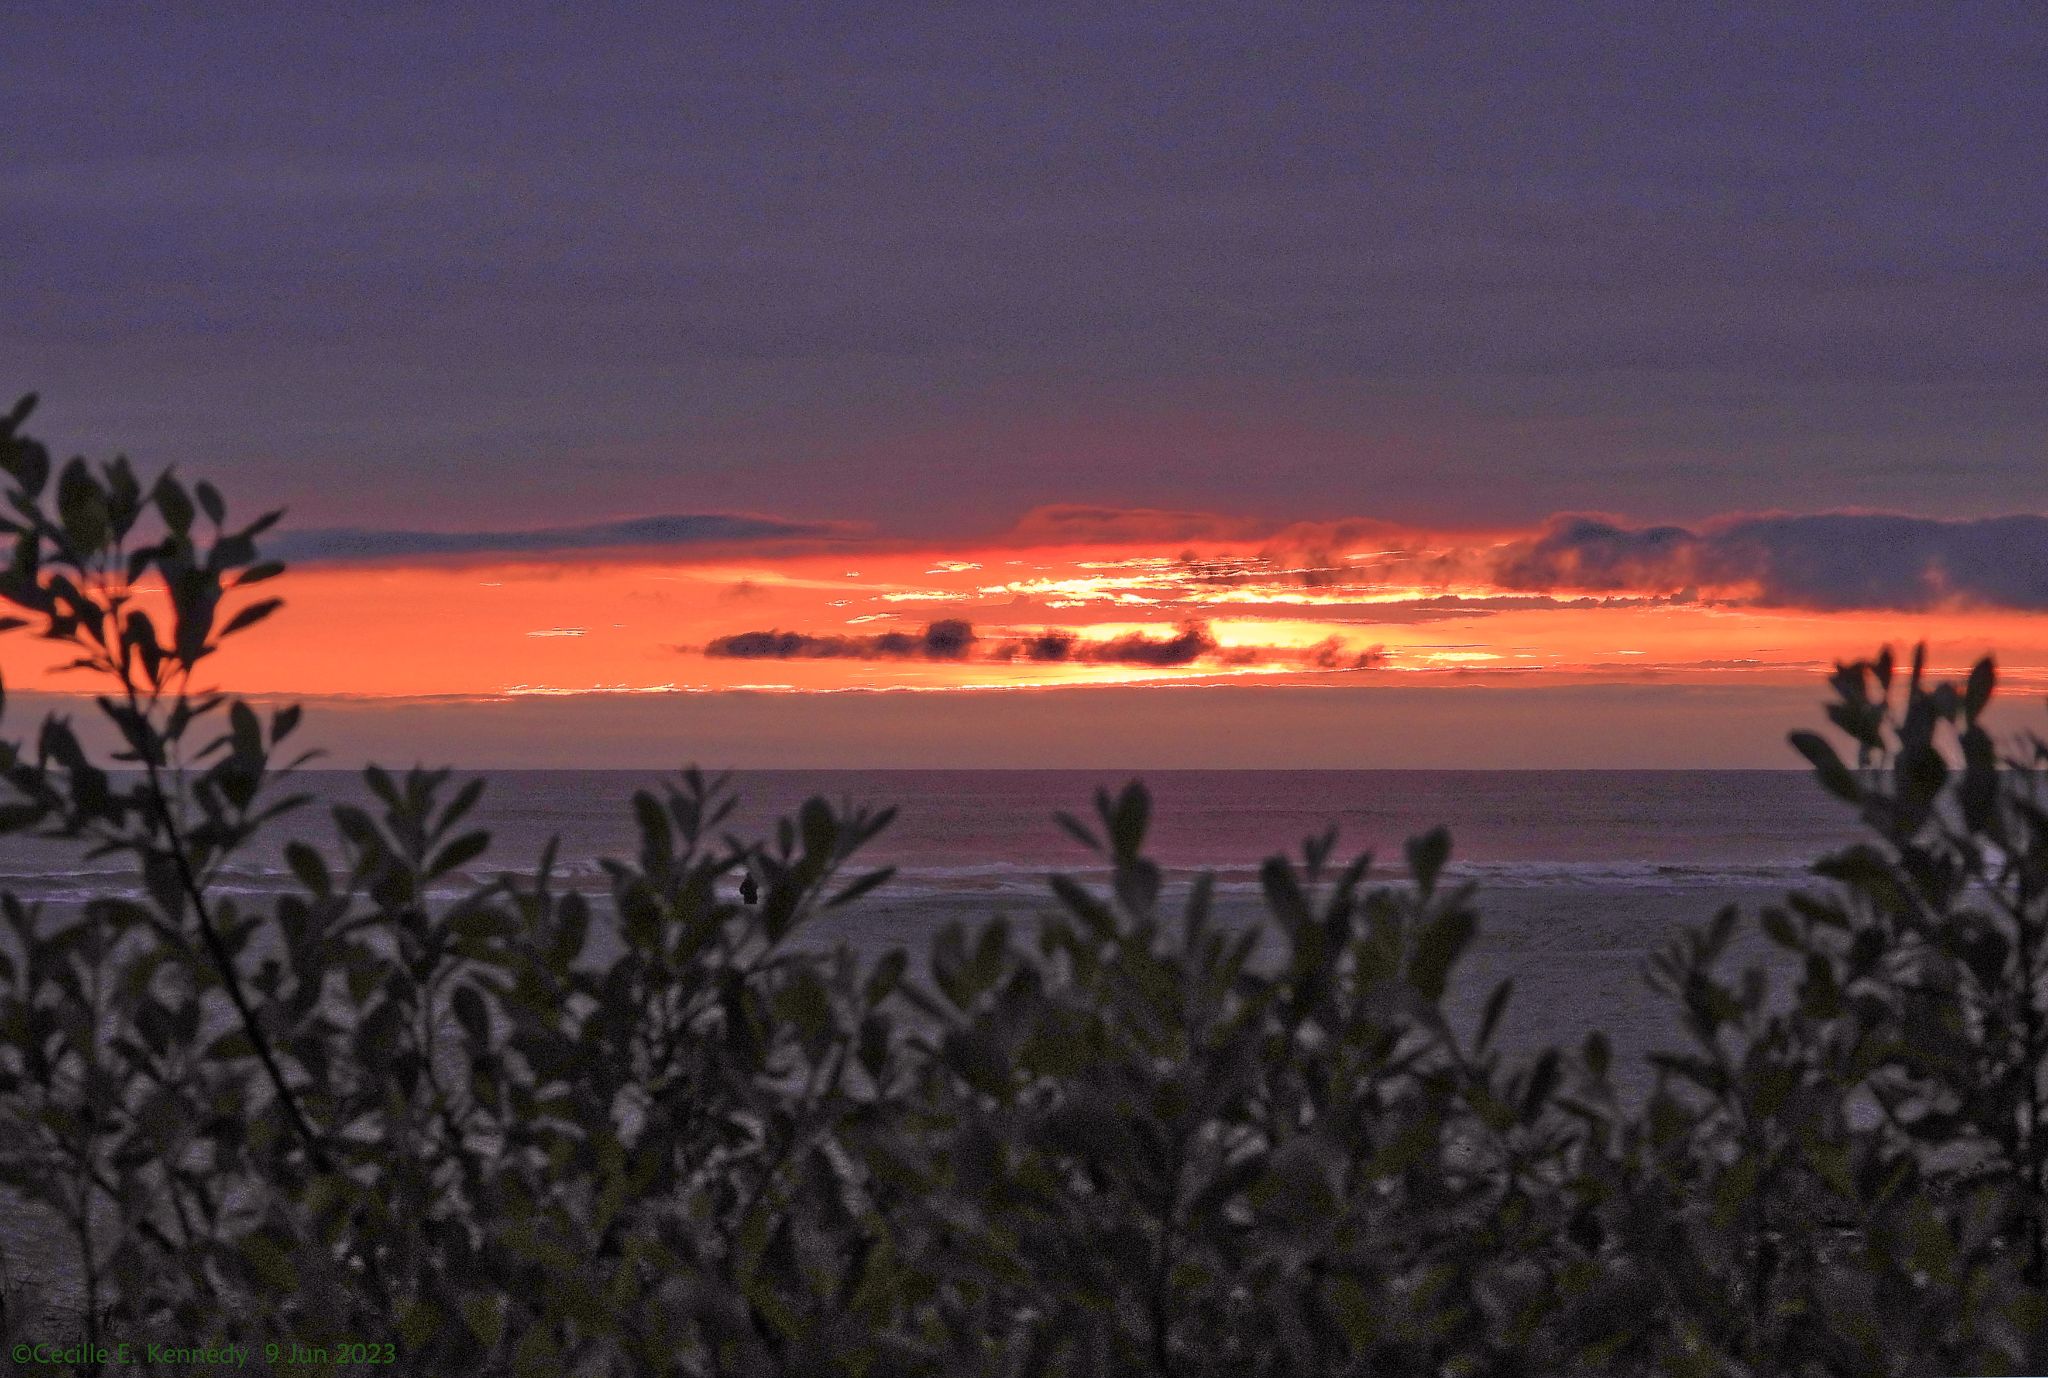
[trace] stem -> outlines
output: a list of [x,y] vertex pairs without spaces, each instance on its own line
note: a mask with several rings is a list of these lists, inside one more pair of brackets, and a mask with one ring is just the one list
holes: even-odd
[[242,985],[239,974],[212,915],[186,852],[182,830],[166,808],[157,766],[151,761],[147,768],[156,813],[169,841],[168,850],[177,868],[182,890],[194,908],[203,942],[260,1063],[293,1128],[315,1166],[325,1173],[334,1173],[335,1166],[306,1119],[295,1094],[287,1084],[268,1036],[264,1031]]
[[[177,871],[181,890],[193,906],[203,942],[245,1033],[294,1133],[314,1167],[324,1174],[339,1175],[338,1170],[308,1121],[297,1097],[287,1082],[267,1033],[263,1030],[207,902],[205,889],[192,867],[182,826],[169,806],[157,752],[143,752],[143,757],[152,808]],[[379,1300],[388,1300],[383,1281],[370,1251],[358,1249],[354,1253]],[[132,711],[142,712],[134,681],[124,668],[120,676]],[[181,687],[179,701],[186,697]]]
[[102,1016],[101,980],[105,959],[102,925],[91,919],[93,950],[88,993],[90,1029],[82,1098],[82,1138],[76,1150],[78,1175],[78,1230],[86,1295],[85,1336],[90,1355],[86,1372],[96,1374],[102,1369],[97,1357],[99,1333],[99,1267],[93,1228],[94,1194],[99,1117],[95,1101]]

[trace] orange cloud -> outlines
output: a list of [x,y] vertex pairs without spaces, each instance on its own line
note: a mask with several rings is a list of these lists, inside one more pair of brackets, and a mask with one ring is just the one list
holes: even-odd
[[[1203,514],[1140,512],[1122,529],[1171,533],[1172,539],[1073,540],[1075,531],[1120,529],[1105,509],[1063,509],[1081,516],[1045,518],[1059,543],[1027,544],[1015,530],[994,541],[892,546],[872,540],[828,550],[719,543],[640,554],[596,548],[475,564],[444,553],[408,563],[314,563],[280,584],[289,606],[209,664],[227,687],[248,691],[397,698],[643,692],[989,691],[1062,685],[1229,682],[1352,685],[1383,678],[1409,683],[1810,683],[1816,667],[1890,643],[1930,640],[1938,663],[1958,667],[1995,648],[2012,684],[2048,683],[2048,618],[2040,610],[2042,517],[1947,523],[1858,513],[1826,518],[1738,517],[1687,528],[1638,527],[1613,519],[1561,518],[1534,532],[1430,536],[1366,521],[1279,525],[1216,517],[1209,537],[1189,537]],[[49,648],[20,635],[3,644],[10,688],[72,689]],[[1893,553],[1864,555],[1873,539]]]

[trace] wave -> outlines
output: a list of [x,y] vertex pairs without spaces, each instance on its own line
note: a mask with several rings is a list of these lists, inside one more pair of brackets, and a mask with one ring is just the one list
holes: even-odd
[[[1445,868],[1447,881],[1474,883],[1483,889],[1590,888],[1642,890],[1682,890],[1790,887],[1812,878],[1812,860],[1665,862],[1535,860],[1456,862]],[[903,867],[884,893],[941,895],[986,892],[1005,894],[1047,893],[1046,878],[1056,870],[1088,885],[1107,885],[1111,874],[1106,868],[1078,868],[1007,862],[968,866]],[[1186,884],[1207,868],[1219,895],[1257,895],[1262,889],[1257,867],[1165,867],[1168,884]],[[1413,879],[1404,867],[1386,867],[1370,871],[1367,883],[1400,884]]]
[[[1446,867],[1446,879],[1489,889],[1589,888],[1648,891],[1794,887],[1813,878],[1811,860],[1697,862],[1524,859],[1509,861],[1459,861]],[[1059,872],[1095,890],[1109,885],[1109,868],[1011,861],[959,865],[902,864],[877,898],[1051,898],[1048,877]],[[141,898],[141,878],[131,869],[83,868],[0,876],[0,890],[12,890],[24,899],[70,904],[102,897]],[[210,887],[216,894],[242,898],[274,896],[301,888],[286,867],[245,866],[223,869]],[[1261,890],[1257,866],[1195,867],[1163,867],[1169,886],[1184,887],[1206,868],[1218,896],[1256,896]],[[557,880],[569,887],[600,895],[609,886],[600,860],[578,858],[558,865]],[[504,874],[497,868],[478,868],[452,874],[427,892],[429,900],[450,901]],[[1411,879],[1403,867],[1391,866],[1369,872],[1368,883],[1401,884]]]

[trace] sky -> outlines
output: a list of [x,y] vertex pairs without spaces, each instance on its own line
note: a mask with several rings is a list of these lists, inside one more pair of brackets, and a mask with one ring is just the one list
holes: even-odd
[[[2016,706],[2048,691],[2048,98],[2048,20],[2036,6],[1172,6],[304,7],[13,5],[0,23],[0,391],[44,398],[30,429],[55,447],[213,479],[243,513],[284,506],[285,609],[214,663],[226,688],[322,705],[339,757],[448,758],[463,764],[638,765],[657,755],[743,765],[1783,765],[1785,729],[1815,718],[1832,662],[1923,640],[1941,670],[1995,650]],[[20,637],[0,645],[9,687],[50,695],[79,688]]]

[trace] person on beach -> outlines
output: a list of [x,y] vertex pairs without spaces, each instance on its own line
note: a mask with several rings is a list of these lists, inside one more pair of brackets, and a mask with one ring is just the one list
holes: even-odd
[[743,875],[739,888],[739,894],[743,904],[751,906],[757,902],[759,891],[757,882],[753,874],[749,871]]

